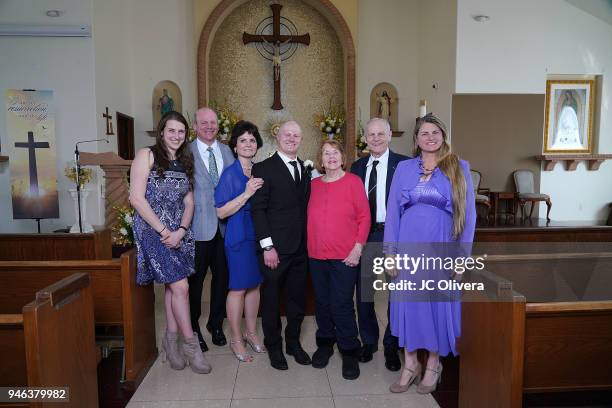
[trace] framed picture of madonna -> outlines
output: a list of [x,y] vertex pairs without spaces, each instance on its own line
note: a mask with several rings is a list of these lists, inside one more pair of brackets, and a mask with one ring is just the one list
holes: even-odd
[[595,95],[595,79],[576,79],[574,80],[547,80],[546,91],[544,145],[544,153],[592,153],[593,137],[593,114]]

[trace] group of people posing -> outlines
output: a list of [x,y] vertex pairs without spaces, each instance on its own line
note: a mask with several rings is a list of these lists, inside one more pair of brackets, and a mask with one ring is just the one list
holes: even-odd
[[[213,369],[203,354],[208,349],[200,327],[203,284],[208,268],[212,273],[209,317],[206,326],[216,347],[228,344],[221,326],[226,315],[230,326],[229,347],[240,362],[252,362],[254,353],[267,353],[273,368],[287,371],[286,352],[298,363],[324,369],[337,346],[342,356],[342,376],[352,380],[360,377],[359,363],[369,362],[378,349],[379,329],[372,299],[361,299],[369,280],[360,278],[361,255],[368,243],[396,242],[471,242],[474,234],[475,216],[474,196],[468,164],[450,152],[445,125],[431,113],[418,120],[414,132],[414,159],[390,151],[391,130],[388,121],[376,117],[367,123],[366,136],[369,154],[353,163],[349,173],[343,145],[328,139],[321,144],[314,168],[322,175],[313,179],[313,169],[297,157],[303,133],[297,122],[284,122],[277,133],[277,152],[259,163],[252,162],[263,142],[256,125],[242,120],[234,126],[228,145],[218,142],[218,117],[212,109],[202,108],[196,113],[197,140],[187,143],[188,123],[179,112],[166,112],[158,125],[155,145],[139,151],[132,163],[130,201],[137,212],[134,218],[134,234],[137,247],[137,283],[164,283],[167,329],[162,342],[162,356],[177,371],[188,365],[197,373],[208,373]],[[391,392],[403,392],[416,383],[418,393],[433,392],[443,370],[438,357],[457,352],[456,341],[460,333],[460,306],[458,302],[390,302],[387,311],[388,322],[383,339],[385,366],[392,371],[401,370],[400,349],[404,349],[405,363],[398,381],[390,386]],[[317,349],[311,357],[301,346],[300,333],[305,311],[307,280],[309,273],[314,287]],[[418,348],[429,351],[426,366],[422,367],[416,355]],[[256,331],[257,312],[261,311],[263,342]],[[285,312],[284,349],[280,309],[282,303]]]

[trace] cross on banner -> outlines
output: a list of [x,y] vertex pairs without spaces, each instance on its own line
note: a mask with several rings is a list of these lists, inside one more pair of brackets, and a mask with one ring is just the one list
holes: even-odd
[[277,4],[272,4],[271,7],[273,15],[272,20],[272,34],[250,34],[243,31],[243,44],[256,43],[265,43],[272,44],[274,48],[274,53],[271,57],[273,64],[274,101],[271,108],[275,110],[282,110],[283,106],[281,102],[280,69],[282,57],[280,51],[280,46],[288,43],[293,44],[303,44],[308,46],[310,42],[310,37],[309,33],[301,35],[289,35],[281,34],[281,17],[280,12],[283,5]]
[[28,132],[28,142],[19,142],[15,143],[15,147],[24,148],[29,148],[29,168],[30,190],[31,196],[39,196],[38,180],[37,173],[37,167],[35,149],[38,148],[48,148],[50,147],[48,142],[34,142],[34,137],[33,132]]

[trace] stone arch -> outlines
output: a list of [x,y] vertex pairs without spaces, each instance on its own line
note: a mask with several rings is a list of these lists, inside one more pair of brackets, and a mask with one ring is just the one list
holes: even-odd
[[[355,158],[355,138],[356,116],[355,108],[356,104],[356,51],[350,29],[340,12],[329,0],[300,0],[320,12],[330,23],[334,28],[342,46],[344,57],[344,65],[345,87],[344,104],[346,112],[346,122],[345,149],[348,154],[349,165]],[[208,102],[208,67],[210,47],[215,34],[223,20],[235,9],[250,0],[222,0],[215,8],[205,22],[199,39],[197,55],[197,76],[198,106],[206,106]]]

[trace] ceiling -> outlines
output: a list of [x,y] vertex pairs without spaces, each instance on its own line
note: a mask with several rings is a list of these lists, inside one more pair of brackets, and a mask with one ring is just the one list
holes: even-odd
[[577,8],[582,10],[587,13],[611,25],[612,25],[612,0],[565,0],[570,4]]

